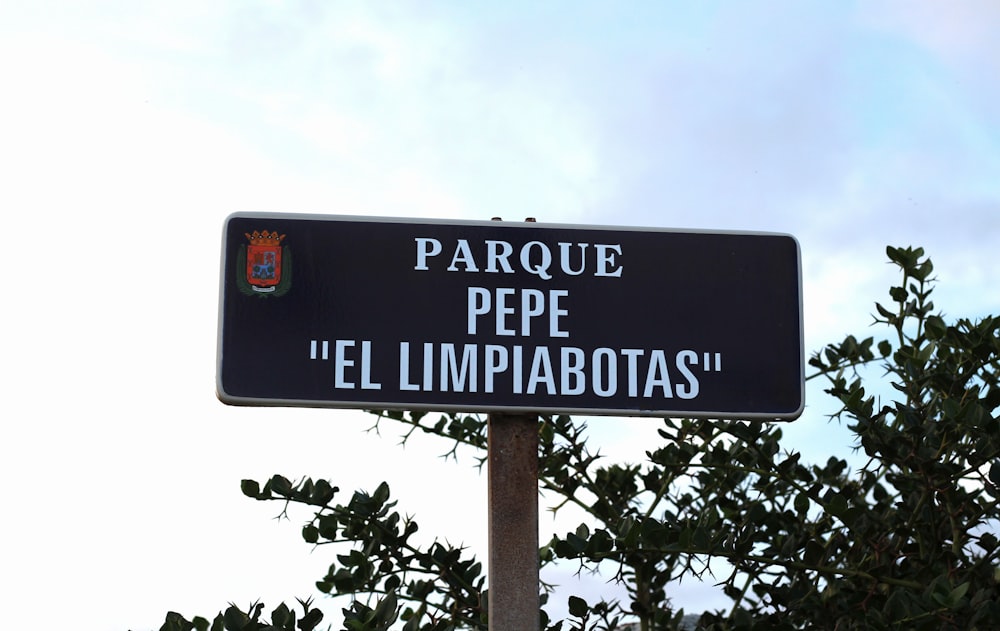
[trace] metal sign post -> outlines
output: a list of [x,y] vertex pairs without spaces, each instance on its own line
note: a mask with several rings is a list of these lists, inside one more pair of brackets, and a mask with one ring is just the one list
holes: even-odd
[[492,413],[488,418],[489,554],[488,562],[489,596],[488,607],[490,631],[532,631],[539,628],[538,483],[538,423],[536,415]]
[[[538,630],[540,624],[538,587],[539,583],[538,530],[538,428],[536,415],[491,413],[488,418],[488,523],[489,587],[488,622],[490,631]],[[528,218],[525,222],[534,223],[535,218]]]

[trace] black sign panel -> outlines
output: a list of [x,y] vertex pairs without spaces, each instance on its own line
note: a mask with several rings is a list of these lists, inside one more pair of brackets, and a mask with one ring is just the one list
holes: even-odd
[[443,410],[795,419],[804,407],[800,256],[797,242],[791,235],[678,231],[532,223],[464,222],[273,214],[233,214],[224,228],[218,358],[218,396],[228,404]]

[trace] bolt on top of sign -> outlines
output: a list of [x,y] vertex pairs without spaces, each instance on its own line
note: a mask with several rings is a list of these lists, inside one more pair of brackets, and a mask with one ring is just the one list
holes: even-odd
[[221,401],[232,404],[737,418],[794,419],[804,406],[800,255],[797,242],[790,235],[526,223],[466,222],[285,214],[236,213],[226,220],[223,241],[217,390]]

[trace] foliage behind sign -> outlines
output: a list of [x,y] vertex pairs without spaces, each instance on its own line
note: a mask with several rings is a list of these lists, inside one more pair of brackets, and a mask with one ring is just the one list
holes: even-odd
[[[651,446],[641,464],[605,463],[588,442],[585,424],[565,416],[546,417],[540,424],[539,481],[553,510],[570,503],[585,511],[589,519],[573,531],[555,536],[540,550],[543,563],[568,562],[618,579],[627,595],[621,599],[568,598],[569,620],[547,622],[546,631],[573,629],[605,631],[633,621],[643,630],[678,628],[685,603],[670,601],[671,581],[699,579],[721,584],[732,606],[700,616],[699,629],[892,629],[963,630],[1000,628],[1000,361],[1000,317],[946,320],[931,302],[933,266],[920,249],[888,248],[889,259],[902,270],[902,282],[890,289],[891,302],[877,305],[877,337],[848,337],[813,354],[810,364],[840,407],[835,420],[845,423],[867,461],[856,471],[838,456],[813,464],[787,448],[780,424],[706,419],[666,420],[661,428],[662,443]],[[349,631],[487,629],[483,569],[465,549],[441,542],[417,545],[414,506],[403,499],[399,508],[384,483],[371,493],[358,491],[341,501],[330,482],[308,479],[292,482],[278,474],[264,483],[243,480],[242,491],[252,498],[301,505],[309,513],[301,535],[308,544],[331,544],[338,550],[317,588],[347,601],[342,629]],[[486,449],[485,420],[472,416],[390,413],[384,417],[443,439],[452,448]],[[281,604],[267,621],[262,605],[245,612],[234,606],[216,618],[211,629],[294,631],[297,619]],[[209,620],[170,613],[162,631],[208,630]],[[322,615],[305,600],[298,629],[313,629]]]

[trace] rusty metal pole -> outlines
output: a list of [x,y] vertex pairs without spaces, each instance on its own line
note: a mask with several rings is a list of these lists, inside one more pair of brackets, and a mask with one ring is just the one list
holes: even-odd
[[488,612],[490,631],[536,631],[540,625],[538,534],[538,423],[536,415],[491,413],[488,418],[489,588]]
[[[488,562],[489,599],[488,604],[489,631],[536,631],[540,626],[538,531],[538,420],[535,414],[490,413],[488,417]],[[527,218],[525,222],[535,222],[535,218]],[[501,217],[494,217],[493,221],[501,221]]]

